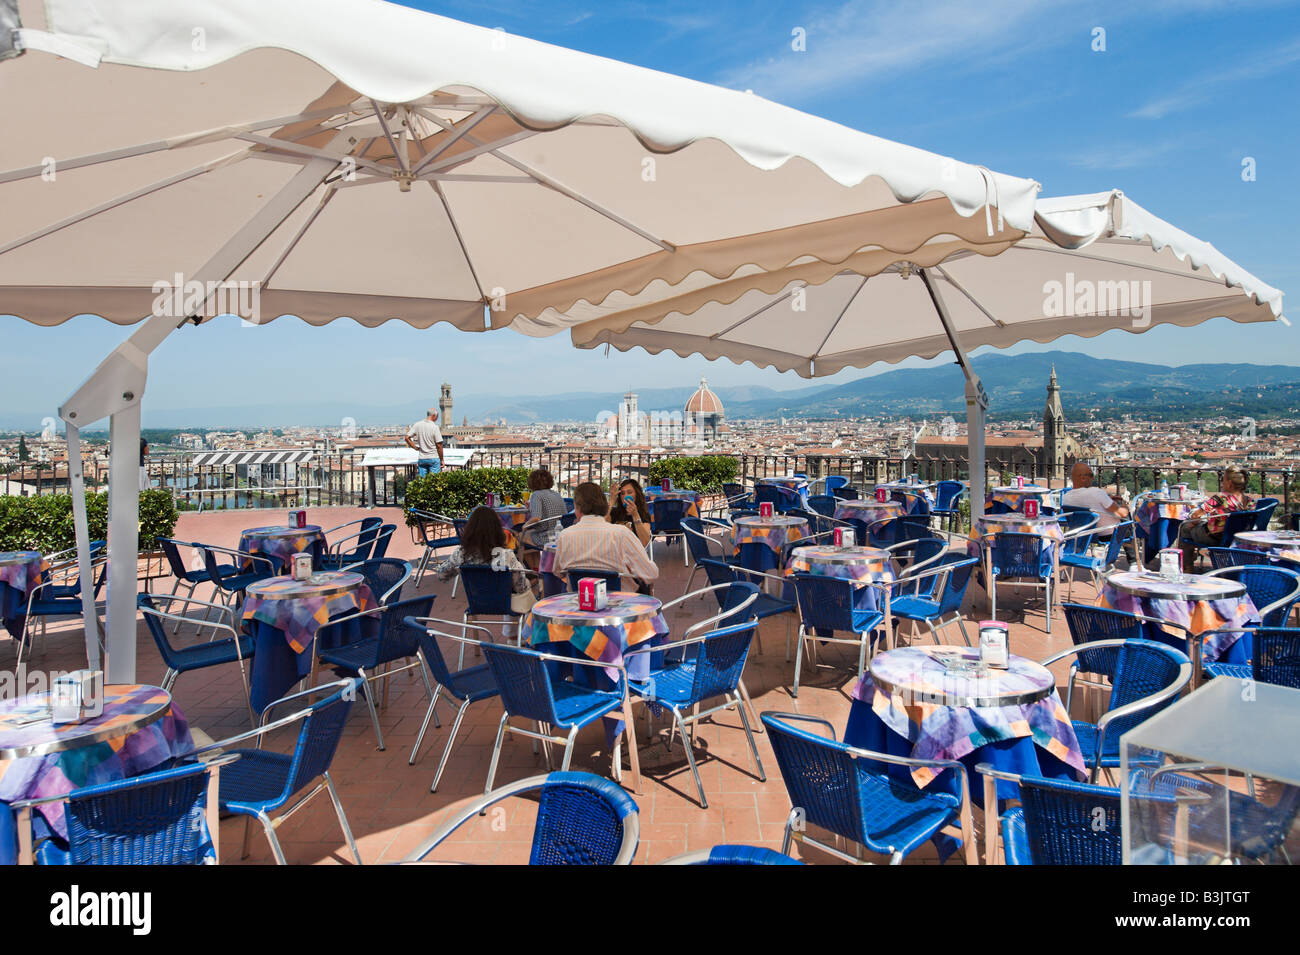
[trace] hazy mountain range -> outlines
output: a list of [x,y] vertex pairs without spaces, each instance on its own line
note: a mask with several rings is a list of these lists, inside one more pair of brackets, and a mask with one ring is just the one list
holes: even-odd
[[[1130,413],[1168,418],[1186,418],[1216,415],[1300,415],[1300,365],[1208,364],[1175,367],[1098,358],[1076,353],[1057,351],[1016,355],[987,354],[972,360],[991,398],[990,418],[1037,416],[1042,410],[1051,366],[1056,367],[1067,419]],[[955,364],[940,367],[900,369],[842,384],[813,384],[785,391],[759,386],[715,388],[729,418],[797,416],[909,415],[919,417],[949,414],[963,418],[963,378]],[[338,425],[350,417],[360,426],[401,424],[423,416],[424,405],[414,402],[359,407],[356,403],[323,401],[300,405],[213,406],[196,409],[145,408],[144,424],[154,428],[247,428]],[[595,420],[600,413],[617,411],[622,393],[575,392],[540,396],[456,395],[453,415],[457,426],[465,416],[472,424],[506,419],[512,424]],[[636,389],[641,411],[679,411],[695,389],[689,387]],[[0,413],[0,427],[30,427],[29,420],[8,420]]]

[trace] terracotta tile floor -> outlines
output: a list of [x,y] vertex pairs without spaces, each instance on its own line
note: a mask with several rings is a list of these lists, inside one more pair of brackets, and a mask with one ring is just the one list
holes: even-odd
[[[412,673],[392,679],[388,707],[380,713],[387,749],[379,752],[363,702],[355,704],[332,770],[365,863],[399,861],[433,831],[450,808],[482,792],[501,709],[494,699],[471,706],[437,794],[428,792],[454,711],[439,704],[443,730],[430,729],[416,766],[407,762],[427,705],[421,681]],[[649,863],[728,841],[779,847],[790,805],[766,734],[756,736],[767,782],[756,779],[740,720],[730,711],[700,725],[697,756],[710,808],[701,810],[680,742],[669,754],[661,742],[641,744],[642,792],[635,796],[640,808],[641,841],[635,861]],[[761,625],[762,653],[752,653],[744,677],[756,710],[792,711],[825,717],[841,732],[847,720],[856,659],[849,648],[829,648],[820,659],[841,664],[805,674],[797,701],[788,692],[794,664],[785,662],[786,624],[779,618]],[[535,805],[526,799],[505,802],[505,809],[461,829],[432,858],[501,863],[526,861]],[[216,740],[247,729],[247,713],[234,666],[181,676],[174,694],[193,728]],[[294,864],[351,862],[327,797],[323,794],[278,829],[287,859]],[[1038,597],[1026,613],[1012,587],[1000,591],[999,613],[1011,622],[1012,651],[1038,660],[1070,644],[1067,629],[1059,612],[1048,637]],[[279,511],[184,514],[174,536],[234,547],[242,528],[279,521]],[[84,666],[81,628],[70,624],[53,626],[31,662],[44,670]],[[397,510],[311,509],[308,520],[329,527],[374,512],[399,525],[388,554],[415,560],[419,554]],[[527,740],[507,737],[497,777],[500,783],[547,771],[542,756],[534,756]],[[572,767],[607,775],[611,765],[600,727],[591,727],[578,738]],[[679,596],[687,581],[680,546],[655,546],[663,576],[657,590],[663,600]],[[435,615],[459,620],[465,602],[450,597],[451,586],[427,574],[419,592],[436,592]],[[138,678],[143,682],[160,682],[164,670],[150,637],[140,624]],[[243,821],[230,819],[222,827],[222,862],[238,863]],[[705,615],[707,603],[691,601],[668,614],[674,634]],[[969,621],[987,616],[984,592],[972,582],[964,614]],[[248,862],[268,862],[271,856],[260,830],[254,830]],[[929,845],[908,858],[910,865],[938,862]],[[1073,587],[1077,601],[1091,603],[1096,593],[1082,581]],[[806,861],[832,862],[825,854],[809,849]],[[270,745],[288,747],[292,739],[285,734]],[[644,741],[645,726],[638,709],[635,722]],[[981,813],[975,811],[976,828],[982,832]],[[944,638],[960,640],[955,627]],[[948,864],[962,864],[960,852]]]

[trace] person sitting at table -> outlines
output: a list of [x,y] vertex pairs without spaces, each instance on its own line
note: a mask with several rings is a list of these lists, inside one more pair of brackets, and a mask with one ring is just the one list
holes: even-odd
[[1183,552],[1183,568],[1189,572],[1194,565],[1198,548],[1220,546],[1227,516],[1231,512],[1252,509],[1252,504],[1246,494],[1249,479],[1241,469],[1231,466],[1224,470],[1219,492],[1211,495],[1181,524],[1178,539]]
[[1104,539],[1109,539],[1115,525],[1129,517],[1130,513],[1126,506],[1103,489],[1094,485],[1095,475],[1091,467],[1080,460],[1074,464],[1071,474],[1072,488],[1063,495],[1062,505],[1066,506],[1086,508],[1099,516],[1093,532],[1094,536]]
[[[464,564],[490,566],[493,571],[513,573],[512,594],[522,594],[531,590],[524,568],[513,550],[506,546],[507,539],[498,514],[488,506],[479,506],[473,510],[460,537],[460,544],[450,556],[436,565],[435,572],[440,580],[448,580],[457,575]],[[513,624],[507,624],[503,630],[503,636],[511,637],[515,635]]]
[[[530,493],[528,504],[528,519],[521,527],[518,535],[521,558],[530,569],[537,569],[539,562],[539,553],[546,545],[554,540],[559,528],[558,518],[566,513],[567,507],[562,496],[553,489],[554,479],[548,470],[538,468],[530,472],[527,482]],[[528,531],[529,526],[547,520],[546,526],[538,530]]]
[[608,523],[626,526],[634,532],[644,547],[649,545],[651,538],[651,520],[644,492],[639,482],[631,478],[624,478],[619,484],[607,517]]
[[575,488],[574,504],[578,519],[572,526],[559,532],[556,541],[554,572],[562,578],[570,568],[605,571],[631,577],[637,582],[638,593],[652,593],[652,583],[659,577],[659,569],[647,554],[638,536],[626,525],[610,523],[607,519],[610,508],[603,490],[596,483],[586,482]]

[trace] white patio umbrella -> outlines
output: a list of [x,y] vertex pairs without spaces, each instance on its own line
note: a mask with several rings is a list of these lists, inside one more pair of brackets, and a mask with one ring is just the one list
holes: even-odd
[[550,334],[567,327],[577,347],[638,348],[769,366],[810,378],[913,356],[929,358],[953,349],[966,376],[972,506],[984,506],[984,393],[965,351],[981,345],[1007,346],[1022,341],[1047,342],[1068,334],[1091,337],[1116,328],[1138,333],[1160,324],[1191,326],[1220,315],[1242,323],[1282,320],[1282,295],[1208,244],[1157,218],[1118,191],[1039,200],[1033,232],[998,254],[988,255],[935,242],[923,247],[926,257],[900,257],[869,249],[837,263],[803,261],[767,273],[750,267],[720,281],[672,287],[661,285],[633,296],[621,295],[514,325],[529,334]]
[[[0,95],[5,103],[0,151],[0,310],[46,326],[87,311],[121,324],[142,323],[59,410],[66,423],[83,575],[89,573],[78,430],[108,415],[112,438],[108,618],[109,678],[120,683],[134,677],[136,541],[135,452],[149,354],[178,327],[229,311],[259,322],[287,313],[319,325],[345,315],[370,326],[395,318],[420,327],[443,321],[469,331],[533,320],[545,310],[725,277],[748,265],[776,270],[798,261],[841,262],[867,249],[921,258],[934,240],[999,251],[1031,229],[1037,184],[887,141],[752,96],[471,26],[376,0],[0,0]],[[99,658],[88,628],[90,663]]]

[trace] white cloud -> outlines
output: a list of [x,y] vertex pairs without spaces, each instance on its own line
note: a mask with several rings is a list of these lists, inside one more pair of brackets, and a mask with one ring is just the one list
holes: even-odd
[[1180,84],[1171,92],[1152,100],[1129,114],[1129,118],[1160,119],[1172,113],[1200,106],[1215,97],[1225,93],[1225,88],[1238,83],[1264,78],[1300,62],[1300,40],[1296,40],[1263,54],[1248,51],[1252,61],[1242,65],[1204,73]]

